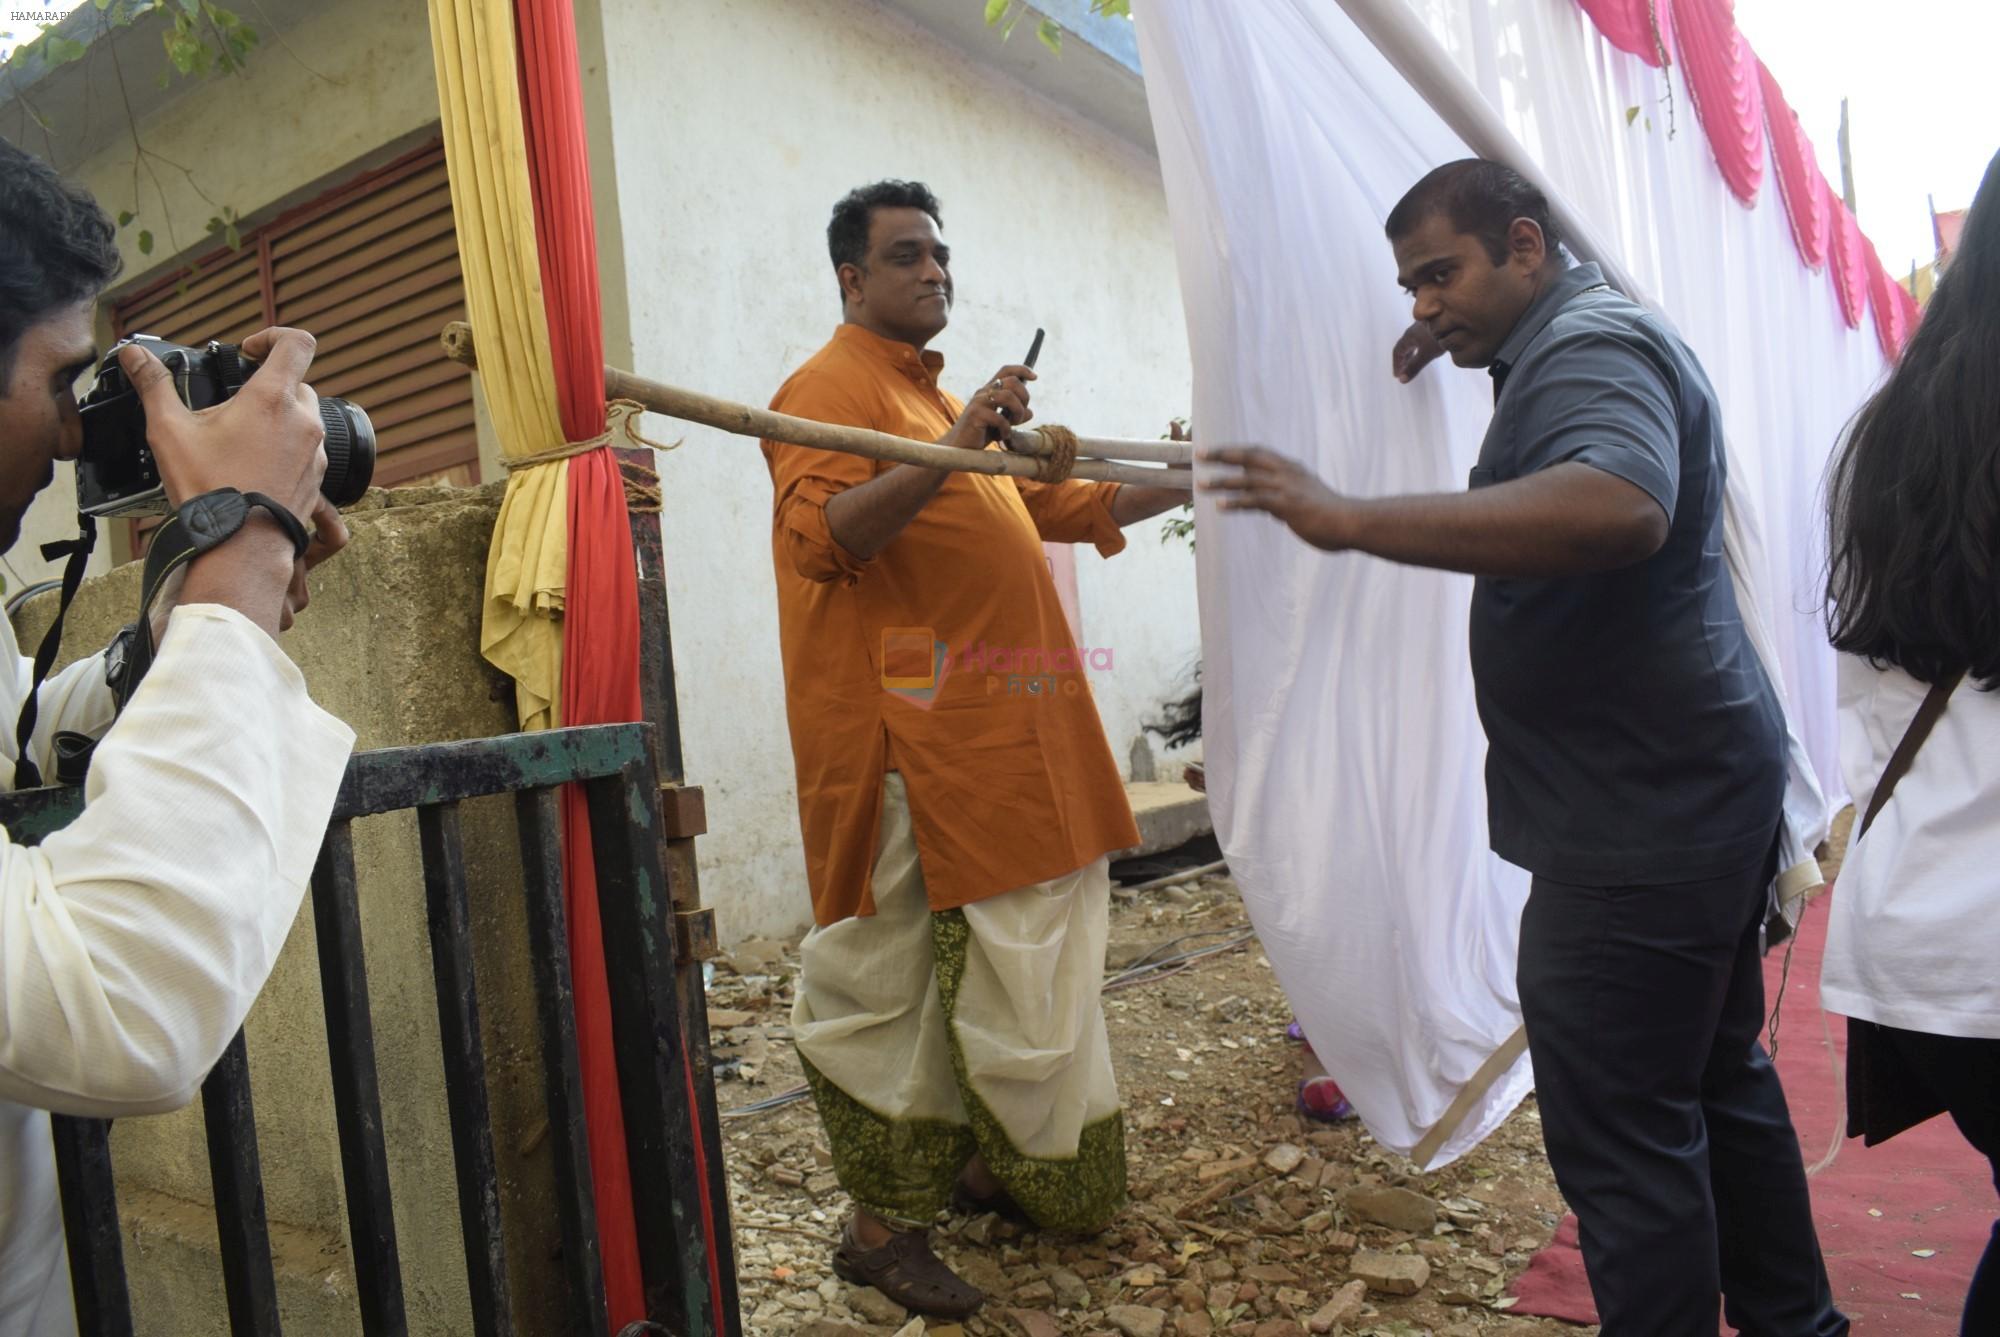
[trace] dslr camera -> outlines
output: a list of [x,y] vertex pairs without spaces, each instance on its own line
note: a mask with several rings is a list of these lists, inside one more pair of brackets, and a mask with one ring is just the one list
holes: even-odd
[[[141,343],[167,367],[180,400],[194,411],[213,407],[233,397],[257,368],[236,346],[214,340],[194,349],[146,334],[119,341],[101,361],[93,389],[79,402],[83,444],[77,466],[78,504],[83,514],[100,517],[135,514],[168,514],[171,510],[149,443],[141,398],[116,358],[126,343]],[[377,441],[369,417],[360,407],[342,398],[318,398],[327,462],[321,493],[336,506],[347,506],[360,499],[372,479]]]

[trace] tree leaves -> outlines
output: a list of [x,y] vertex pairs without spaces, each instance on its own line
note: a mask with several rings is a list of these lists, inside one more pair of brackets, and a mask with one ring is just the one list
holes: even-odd
[[241,250],[241,238],[239,228],[239,218],[235,209],[229,206],[224,206],[219,215],[211,217],[207,223],[207,230],[211,235],[220,234],[228,247],[232,250]]
[[[1029,11],[1027,0],[984,0],[984,21],[989,27],[1000,26],[1003,40],[1010,38],[1015,27]],[[1057,55],[1061,54],[1064,29],[1056,20],[1044,16],[1037,24],[1036,35],[1041,44]],[[1130,0],[1090,0],[1090,13],[1099,17],[1131,19]]]

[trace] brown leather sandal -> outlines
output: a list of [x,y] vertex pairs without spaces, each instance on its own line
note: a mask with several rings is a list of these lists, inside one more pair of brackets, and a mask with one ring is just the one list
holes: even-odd
[[836,1276],[855,1285],[870,1286],[908,1310],[934,1317],[962,1320],[980,1309],[985,1297],[982,1292],[957,1276],[929,1249],[926,1231],[896,1231],[887,1243],[871,1250],[856,1243],[849,1226],[832,1256],[832,1269]]

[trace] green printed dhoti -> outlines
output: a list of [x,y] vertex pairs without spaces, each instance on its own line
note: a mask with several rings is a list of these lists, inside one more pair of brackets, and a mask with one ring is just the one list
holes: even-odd
[[1126,1179],[1122,1122],[1100,1000],[1108,925],[1109,876],[1103,857],[1076,872],[948,911],[930,910],[902,778],[886,776],[881,832],[871,883],[876,913],[815,929],[804,939],[793,1031],[829,1139],[836,1175],[857,1206],[888,1221],[927,1226],[945,1208],[958,1175],[975,1152],[1039,1226],[1059,1231],[1089,1231],[1104,1225],[1124,1203]]

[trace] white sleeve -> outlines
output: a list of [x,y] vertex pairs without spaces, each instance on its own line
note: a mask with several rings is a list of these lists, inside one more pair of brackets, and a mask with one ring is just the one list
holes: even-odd
[[[47,782],[52,783],[54,770],[51,746],[56,732],[74,732],[94,739],[102,736],[116,716],[115,702],[105,676],[104,656],[100,651],[52,673],[40,690],[35,728],[29,752]],[[5,646],[13,671],[12,692],[0,692],[0,755],[5,774],[0,774],[0,789],[13,784],[19,702],[25,700],[32,682],[33,659],[13,651],[10,635]]]
[[201,604],[176,609],[147,679],[93,754],[81,817],[34,848],[19,846],[0,833],[0,1100],[99,1118],[156,1112],[186,1103],[233,1036],[266,980],[296,915],[353,742],[353,731],[310,701],[302,676],[266,633],[231,609]]

